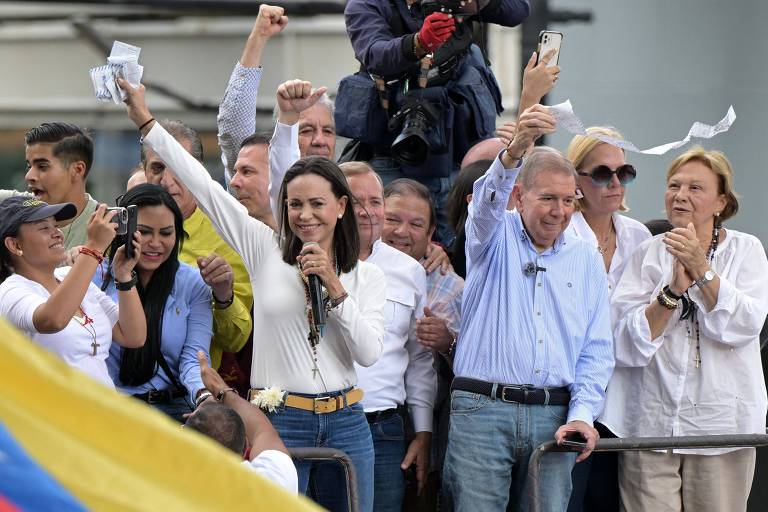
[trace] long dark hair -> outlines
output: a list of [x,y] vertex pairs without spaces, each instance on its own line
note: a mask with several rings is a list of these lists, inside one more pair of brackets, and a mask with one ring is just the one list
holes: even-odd
[[456,235],[450,259],[456,273],[466,279],[466,261],[465,250],[466,240],[465,225],[468,214],[468,205],[465,197],[473,192],[474,183],[483,175],[492,164],[493,160],[480,160],[468,165],[459,172],[448,198],[446,206],[448,223],[454,228]]
[[356,265],[359,257],[360,241],[357,225],[351,205],[352,195],[345,177],[336,163],[324,157],[311,156],[299,160],[293,164],[286,174],[281,185],[279,197],[280,216],[278,230],[280,234],[283,260],[290,265],[296,264],[296,258],[302,249],[303,243],[291,230],[288,222],[287,195],[287,185],[294,179],[301,175],[312,174],[318,175],[330,183],[332,191],[337,199],[346,196],[348,202],[342,217],[336,224],[334,229],[333,248],[337,263],[341,272],[350,272]]
[[[139,348],[124,348],[120,363],[119,378],[121,383],[127,386],[138,386],[150,380],[157,373],[157,362],[161,356],[161,341],[164,309],[167,299],[171,292],[179,265],[178,255],[180,250],[183,236],[183,217],[174,199],[162,187],[152,184],[141,184],[129,190],[118,201],[118,206],[136,205],[140,209],[146,206],[165,206],[173,213],[176,237],[172,250],[168,258],[153,273],[145,289],[139,281],[137,288],[144,310],[147,326],[147,337],[144,345]],[[125,243],[126,236],[117,236],[108,251],[111,260],[117,249]],[[104,291],[113,279],[112,267],[110,262],[102,287]]]

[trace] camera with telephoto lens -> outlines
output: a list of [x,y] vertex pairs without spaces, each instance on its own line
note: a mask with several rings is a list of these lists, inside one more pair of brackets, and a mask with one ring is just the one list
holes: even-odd
[[440,119],[440,113],[437,107],[429,100],[411,95],[406,95],[401,109],[390,119],[389,126],[390,132],[395,132],[400,129],[399,135],[395,139],[391,146],[391,152],[393,159],[402,165],[419,166],[427,159],[430,151],[430,146],[435,146],[434,137],[435,127]]
[[127,235],[129,216],[127,208],[123,207],[111,207],[107,208],[107,212],[115,212],[111,219],[111,222],[116,222],[118,226],[116,231],[116,235]]
[[442,12],[453,15],[460,18],[476,15],[490,3],[490,0],[422,0],[421,7],[424,17],[435,12]]

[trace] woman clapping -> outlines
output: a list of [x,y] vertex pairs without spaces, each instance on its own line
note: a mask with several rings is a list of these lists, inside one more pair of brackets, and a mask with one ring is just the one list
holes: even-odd
[[[665,205],[673,230],[642,243],[630,260],[612,297],[613,315],[618,321],[616,328],[616,369],[608,390],[603,423],[620,436],[672,436],[751,433],[764,433],[767,402],[759,350],[759,334],[768,310],[768,289],[765,285],[768,263],[759,239],[721,226],[739,211],[730,163],[722,153],[695,148],[676,158],[668,169]],[[622,506],[624,510],[694,510],[698,511],[745,510],[755,465],[755,449],[716,448],[657,452],[623,452],[620,457],[620,486]]]

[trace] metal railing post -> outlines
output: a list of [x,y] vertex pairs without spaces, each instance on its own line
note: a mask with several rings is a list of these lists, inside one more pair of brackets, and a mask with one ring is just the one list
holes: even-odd
[[306,447],[307,448],[290,448],[289,451],[293,459],[299,461],[326,462],[336,462],[340,464],[345,474],[346,480],[348,508],[349,512],[359,512],[358,494],[357,477],[355,468],[351,460],[347,454],[341,450],[330,448]]
[[[687,449],[753,447],[768,446],[768,435],[762,434],[733,434],[727,435],[690,436],[670,437],[644,437],[601,439],[596,442],[595,452],[614,451],[630,451]],[[554,441],[548,441],[537,447],[532,454],[529,461],[528,474],[530,505],[531,512],[540,512],[539,488],[541,459],[547,452],[558,452],[579,451],[572,448],[560,446]]]

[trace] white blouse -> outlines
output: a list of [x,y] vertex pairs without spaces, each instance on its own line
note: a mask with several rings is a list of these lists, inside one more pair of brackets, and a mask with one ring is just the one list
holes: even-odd
[[[609,293],[611,297],[618,284],[619,279],[630,257],[639,244],[651,237],[651,233],[641,222],[615,212],[612,217],[613,226],[616,232],[616,249],[612,258],[607,277]],[[568,228],[574,235],[585,240],[597,248],[599,244],[596,236],[581,212],[574,212]]]
[[251,386],[255,388],[276,387],[291,392],[317,394],[344,389],[355,385],[357,381],[353,362],[369,367],[380,357],[383,347],[383,313],[385,301],[385,280],[382,271],[370,263],[359,262],[353,270],[339,277],[349,297],[329,314],[324,335],[317,349],[319,375],[313,376],[313,354],[308,339],[309,326],[307,321],[305,292],[297,267],[284,263],[275,232],[261,222],[248,216],[247,209],[210,177],[206,169],[179,144],[158,122],[142,141],[159,155],[195,197],[197,204],[210,219],[219,235],[240,254],[249,273],[254,294],[253,319],[254,330]]
[[[86,326],[74,316],[63,330],[47,334],[38,332],[34,325],[33,316],[36,309],[50,298],[50,294],[43,285],[14,273],[0,285],[0,314],[34,341],[48,350],[56,354],[71,366],[79,369],[110,388],[115,388],[105,363],[112,341],[112,331],[119,318],[117,305],[94,284],[90,282],[80,308],[94,321]],[[61,267],[54,270],[56,278],[63,281],[72,267]]]
[[[707,313],[699,290],[694,285],[689,291],[690,298],[699,305],[698,315],[701,367],[696,368],[696,330],[691,320],[680,320],[680,307],[675,311],[661,336],[651,340],[650,328],[645,315],[645,308],[655,300],[659,290],[671,281],[673,258],[666,250],[662,234],[641,244],[628,263],[612,299],[613,317],[618,320],[615,328],[616,368],[608,387],[605,410],[601,421],[619,437],[765,433],[766,410],[768,405],[760,355],[759,334],[768,313],[768,261],[760,241],[754,236],[727,229],[725,238],[718,247],[711,266],[721,279],[717,304]],[[705,450],[678,450],[683,453],[714,455],[728,452],[734,449],[709,449]]]

